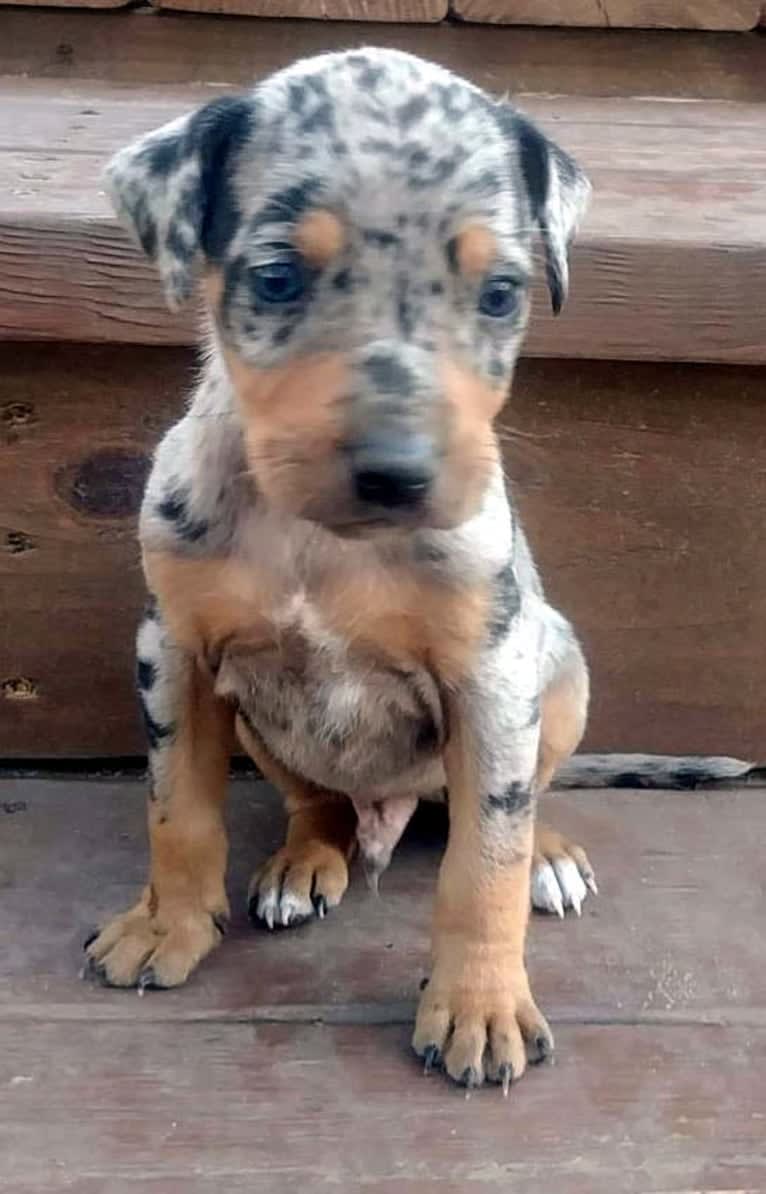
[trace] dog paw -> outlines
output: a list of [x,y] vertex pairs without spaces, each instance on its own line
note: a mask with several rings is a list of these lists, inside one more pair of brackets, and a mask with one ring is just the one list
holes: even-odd
[[339,905],[348,885],[348,867],[344,855],[335,847],[319,840],[310,840],[298,846],[285,846],[272,855],[251,879],[248,895],[248,911],[252,922],[263,922],[269,929],[298,925],[315,916],[323,918],[329,909]]
[[466,949],[455,956],[452,950],[448,951],[446,965],[440,965],[438,959],[431,977],[421,996],[412,1043],[415,1053],[423,1059],[425,1073],[440,1067],[456,1082],[468,1088],[480,1086],[485,1079],[502,1085],[504,1095],[523,1074],[529,1061],[535,1063],[550,1057],[553,1051],[553,1039],[549,1026],[531,996],[525,969],[518,961],[510,960],[504,965],[495,958],[490,966],[476,950]]
[[98,980],[108,987],[137,987],[140,993],[147,989],[163,989],[182,985],[202,959],[220,942],[225,931],[227,915],[222,912],[220,916],[196,911],[185,914],[174,921],[165,922],[159,917],[151,915],[146,902],[142,901],[132,910],[114,919],[85,945],[86,961],[82,977]]
[[567,909],[572,909],[579,916],[588,891],[596,895],[598,890],[593,869],[584,850],[556,831],[539,824],[536,828],[531,879],[531,901],[535,909],[555,914],[563,918]]

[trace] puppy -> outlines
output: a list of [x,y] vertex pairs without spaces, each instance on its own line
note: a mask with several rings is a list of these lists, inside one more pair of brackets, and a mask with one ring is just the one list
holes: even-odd
[[140,902],[110,923],[87,947],[90,970],[112,985],[164,988],[180,985],[221,939],[229,911],[225,887],[227,844],[222,815],[230,756],[237,740],[284,795],[289,819],[285,845],[251,881],[251,912],[269,926],[294,924],[337,905],[348,884],[348,860],[357,845],[374,875],[384,867],[418,800],[449,791],[450,830],[436,895],[430,980],[421,998],[413,1040],[416,1053],[463,1084],[512,1081],[552,1049],[552,1035],[530,992],[523,954],[530,899],[548,908],[578,907],[594,878],[584,854],[551,831],[534,830],[535,798],[581,739],[588,697],[587,669],[570,625],[548,605],[504,479],[493,423],[508,392],[529,312],[534,234],[541,233],[553,310],[562,308],[568,285],[567,249],[590,189],[576,164],[511,107],[436,66],[397,51],[324,54],[281,71],[244,96],[218,99],[119,152],[107,170],[115,206],[158,269],[171,307],[189,298],[201,262],[208,334],[204,369],[187,413],[159,445],[140,516],[140,538],[151,603],[138,633],[138,678],[150,751],[150,873]]

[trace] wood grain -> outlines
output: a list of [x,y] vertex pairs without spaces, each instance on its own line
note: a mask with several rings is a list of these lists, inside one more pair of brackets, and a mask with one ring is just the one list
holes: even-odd
[[449,0],[151,0],[157,7],[162,9],[269,18],[289,18],[375,22],[437,23],[447,16]]
[[[593,179],[596,197],[573,252],[573,294],[563,317],[554,323],[541,288],[527,351],[534,355],[763,363],[766,359],[762,312],[766,296],[766,248],[762,233],[766,194],[766,107],[755,104],[524,97],[524,108],[581,160]],[[80,84],[64,93],[58,84],[19,80],[0,86],[0,171],[12,180],[0,203],[0,336],[147,343],[188,343],[196,338],[195,315],[169,317],[153,272],[111,217],[100,181],[107,154],[130,138],[196,105],[215,90],[199,86],[129,91],[100,84]]]
[[[593,673],[594,701],[586,744],[589,750],[733,755],[758,760],[763,756],[761,631],[766,615],[766,555],[762,530],[766,514],[762,464],[766,450],[763,371],[725,367],[524,361],[501,429],[508,470],[552,598],[573,618],[585,641]],[[0,431],[4,466],[0,473],[0,755],[45,757],[117,755],[142,752],[133,693],[132,635],[143,598],[133,519],[143,460],[180,409],[194,359],[179,349],[7,344],[0,347]]]
[[578,26],[614,28],[619,27],[749,31],[758,24],[760,13],[760,0],[452,0],[452,10],[456,16],[468,21],[510,24]]
[[586,793],[557,798],[550,813],[565,831],[582,835],[593,855],[603,894],[586,902],[582,920],[533,919],[529,959],[539,998],[551,1016],[558,1047],[556,1066],[532,1070],[505,1103],[496,1088],[465,1096],[422,1074],[407,1049],[419,978],[427,972],[428,920],[443,831],[432,817],[420,817],[393,862],[375,901],[356,872],[343,906],[323,922],[283,933],[255,932],[244,922],[244,890],[249,871],[279,839],[282,818],[266,785],[233,784],[231,813],[233,929],[222,947],[183,990],[137,996],[79,983],[80,941],[93,921],[126,902],[144,869],[144,817],[141,784],[70,781],[0,781],[0,834],[3,916],[0,920],[0,1164],[4,1185],[15,1193],[50,1194],[66,1187],[80,1194],[215,1194],[219,1191],[370,1190],[373,1194],[555,1189],[563,1194],[741,1192],[761,1190],[766,1067],[766,1010],[762,979],[762,854],[766,809],[762,791],[706,794]]
[[303,55],[373,43],[406,50],[439,61],[489,89],[501,92],[594,96],[655,96],[763,102],[766,98],[762,40],[755,35],[731,39],[726,34],[665,31],[660,54],[654,33],[631,30],[544,29],[444,24],[437,29],[416,25],[303,22],[229,17],[225,22],[204,14],[193,20],[143,9],[110,13],[8,9],[3,15],[4,38],[0,40],[0,75],[67,81],[98,79],[114,84],[197,84],[224,80],[232,86],[245,86]]

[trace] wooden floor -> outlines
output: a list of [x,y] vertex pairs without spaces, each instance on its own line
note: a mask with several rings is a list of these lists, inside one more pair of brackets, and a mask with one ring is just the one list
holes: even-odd
[[589,899],[581,921],[534,918],[529,958],[539,1000],[551,1018],[558,1040],[557,1064],[531,1072],[505,1102],[495,1087],[466,1096],[436,1075],[425,1078],[407,1048],[418,982],[427,972],[427,914],[444,827],[433,819],[418,821],[374,899],[357,875],[344,905],[324,922],[272,935],[250,929],[242,912],[248,871],[279,839],[282,818],[266,786],[238,780],[232,802],[234,927],[223,947],[182,991],[145,995],[105,991],[78,981],[79,945],[92,925],[130,900],[144,868],[141,785],[132,781],[6,780],[0,789],[0,1189],[18,1194],[68,1190],[81,1194],[207,1194],[293,1190],[397,1192],[514,1190],[515,1194],[635,1194],[766,1189],[766,1008],[763,923],[766,804],[764,789],[688,793],[570,792],[550,800],[549,819],[585,842],[597,867],[602,895]]

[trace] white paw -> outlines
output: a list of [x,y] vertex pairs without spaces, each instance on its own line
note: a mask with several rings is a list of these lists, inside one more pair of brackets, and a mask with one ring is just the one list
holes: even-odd
[[538,857],[534,860],[531,881],[531,899],[533,907],[539,910],[555,914],[563,919],[567,909],[573,909],[577,916],[581,915],[582,906],[589,890],[596,895],[597,887],[592,871],[589,867],[582,871],[574,859],[565,855],[550,858]]

